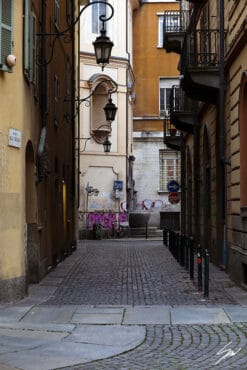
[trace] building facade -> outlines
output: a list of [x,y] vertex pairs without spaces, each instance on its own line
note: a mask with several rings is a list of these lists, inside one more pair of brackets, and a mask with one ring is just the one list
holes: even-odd
[[[179,219],[180,205],[179,200],[173,203],[169,202],[169,191],[167,187],[171,180],[180,184],[180,135],[176,128],[173,137],[174,145],[168,145],[164,143],[164,124],[170,120],[169,98],[172,86],[179,83],[179,74],[177,68],[179,59],[177,54],[164,52],[163,45],[163,27],[164,11],[175,13],[170,25],[175,28],[179,19],[175,14],[179,9],[178,1],[142,1],[142,5],[134,13],[134,73],[135,77],[134,96],[135,101],[133,123],[133,151],[135,159],[134,166],[135,194],[135,209],[151,211],[151,217],[149,221],[149,226],[162,226],[161,213],[174,213]],[[180,193],[178,191],[177,200]]]
[[[74,95],[77,89],[78,37],[77,26],[71,29],[71,25],[78,14],[78,1],[7,1],[0,0],[0,7],[0,166],[1,175],[0,186],[0,234],[1,244],[0,271],[0,301],[10,301],[21,298],[27,293],[28,283],[38,282],[43,276],[72,250],[75,243],[75,217],[76,195],[73,140],[75,133]],[[71,98],[69,103],[63,103],[68,94]],[[63,42],[66,37],[68,42]]]
[[[80,95],[81,103],[78,108],[80,115],[80,128],[77,140],[77,151],[80,164],[79,181],[80,207],[79,205],[80,233],[81,237],[88,237],[95,224],[100,223],[105,232],[111,232],[112,228],[118,228],[120,222],[127,221],[127,212],[132,186],[131,173],[133,157],[132,152],[132,111],[133,107],[132,92],[134,80],[133,71],[133,50],[132,41],[133,11],[139,7],[139,1],[122,1],[112,0],[104,4],[97,4],[87,9],[87,18],[81,25],[80,52]],[[98,17],[105,14],[112,19],[104,23],[107,35],[114,42],[110,62],[103,70],[95,63],[92,47],[92,43],[97,33],[104,26]],[[109,102],[109,98],[117,108],[116,116],[113,122],[106,121],[104,108]],[[105,153],[103,143],[107,138],[111,143],[110,152]],[[109,3],[115,11],[113,15]]]
[[[246,116],[246,55],[247,49],[246,38],[246,1],[201,1],[189,1],[181,1],[180,16],[180,28],[174,33],[167,27],[163,33],[166,40],[165,48],[180,54],[180,84],[173,89],[174,100],[171,104],[171,118],[176,127],[181,129],[183,133],[182,150],[182,171],[184,181],[182,185],[182,206],[183,232],[188,235],[193,235],[198,246],[203,250],[208,249],[213,262],[226,269],[235,281],[246,286],[247,278],[246,227],[245,216],[246,190],[245,152],[244,145],[245,135],[244,120]],[[165,14],[165,18],[169,19],[170,14]]]

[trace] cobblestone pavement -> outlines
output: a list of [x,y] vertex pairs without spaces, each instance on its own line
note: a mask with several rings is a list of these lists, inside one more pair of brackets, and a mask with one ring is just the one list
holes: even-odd
[[[72,267],[53,297],[48,300],[45,304],[86,304],[95,305],[99,304],[114,305],[181,305],[206,304],[202,294],[197,292],[196,283],[190,280],[188,272],[182,267],[177,262],[161,241],[137,240],[128,241],[116,240],[102,241],[83,241],[76,252],[76,256]],[[211,266],[212,273],[210,283],[210,296],[207,304],[236,304],[235,299],[228,293],[234,285],[226,275],[221,273]]]
[[[87,305],[168,305],[172,306],[183,305],[206,305],[211,306],[238,305],[237,299],[231,293],[235,288],[234,284],[225,273],[210,265],[210,295],[208,300],[203,299],[203,293],[198,293],[196,283],[190,280],[188,272],[179,265],[161,241],[134,240],[130,241],[116,240],[118,241],[82,241],[76,253],[73,265],[67,275],[52,297],[44,305],[66,304]],[[84,364],[62,368],[68,370],[179,370],[185,369],[190,370],[199,368],[204,370],[215,369],[247,369],[247,322],[226,324],[160,325],[143,325],[147,331],[143,344],[132,350],[113,357]]]
[[63,368],[67,370],[165,370],[191,370],[199,368],[203,370],[218,369],[235,369],[233,370],[247,369],[247,353],[246,340],[247,324],[228,325],[184,325],[168,326],[164,325],[154,326],[146,326],[146,337],[144,342],[137,348],[129,352],[111,358],[93,362],[88,364]]

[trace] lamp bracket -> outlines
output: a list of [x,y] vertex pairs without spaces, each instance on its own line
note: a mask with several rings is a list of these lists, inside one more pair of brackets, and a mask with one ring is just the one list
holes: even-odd
[[71,24],[71,25],[62,31],[53,32],[47,33],[37,33],[36,36],[43,37],[54,37],[53,42],[52,40],[51,50],[52,48],[51,54],[48,60],[39,64],[40,66],[43,65],[47,65],[51,62],[53,57],[55,44],[58,38],[63,37],[65,42],[71,41],[72,35],[71,37],[71,32],[73,32],[75,26],[79,21],[82,14],[89,6],[102,3],[110,7],[111,12],[109,16],[103,15],[99,15],[99,19],[103,24],[103,31],[104,29],[104,23],[108,21],[113,17],[114,13],[114,9],[112,5],[107,2],[103,1],[100,1],[96,0],[98,1],[89,2],[80,10],[79,14],[76,18]]

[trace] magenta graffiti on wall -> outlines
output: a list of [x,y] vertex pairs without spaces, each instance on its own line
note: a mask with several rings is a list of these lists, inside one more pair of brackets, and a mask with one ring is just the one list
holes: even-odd
[[114,224],[114,227],[118,227],[118,224],[127,221],[127,214],[122,212],[123,213],[103,212],[92,212],[88,213],[88,220],[87,225],[88,223],[88,228],[92,228],[95,223],[100,223],[103,228],[110,229]]

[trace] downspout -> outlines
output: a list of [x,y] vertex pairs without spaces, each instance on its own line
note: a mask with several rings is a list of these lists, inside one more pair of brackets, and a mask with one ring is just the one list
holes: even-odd
[[[126,49],[126,53],[128,56],[128,65],[126,69],[126,119],[126,187],[127,207],[127,212],[129,215],[129,212],[131,204],[128,191],[128,184],[131,179],[130,180],[129,176],[130,175],[129,170],[128,143],[129,127],[128,128],[129,120],[128,97],[128,70],[130,63],[130,54],[128,48],[129,47],[128,42],[128,35],[129,37],[128,30],[128,23],[129,19],[128,8],[128,0],[126,0]],[[132,184],[129,185],[132,186]]]
[[218,190],[217,192],[219,197],[218,206],[218,244],[221,254],[220,263],[224,269],[226,266],[226,223],[226,177],[225,172],[226,168],[225,153],[225,110],[225,84],[224,61],[224,52],[225,54],[224,45],[225,42],[224,37],[224,0],[219,0],[219,28],[220,32],[219,49],[220,58],[219,63],[219,75],[220,79],[219,100],[219,156],[218,160],[219,160],[218,168],[219,172],[218,179]]
[[41,53],[40,57],[41,73],[40,83],[41,87],[40,86],[41,96],[41,129],[38,148],[37,155],[37,166],[38,170],[37,181],[40,182],[43,176],[40,171],[41,170],[40,165],[42,156],[44,151],[46,138],[46,126],[47,122],[46,118],[47,110],[47,99],[46,95],[47,87],[47,76],[46,53],[46,35],[45,37],[46,29],[46,1],[41,1]]
[[[80,202],[80,140],[77,140],[77,143],[75,143],[76,139],[73,144],[78,146],[77,147],[77,195],[77,207],[79,210]],[[79,19],[78,26],[78,61],[77,86],[78,92],[77,90],[77,95],[80,96],[80,21]],[[74,107],[75,110],[76,108],[77,122],[77,136],[79,139],[80,135],[80,113],[79,108],[80,110],[80,105],[77,106],[79,107]],[[80,0],[78,0],[78,11],[80,11]]]

